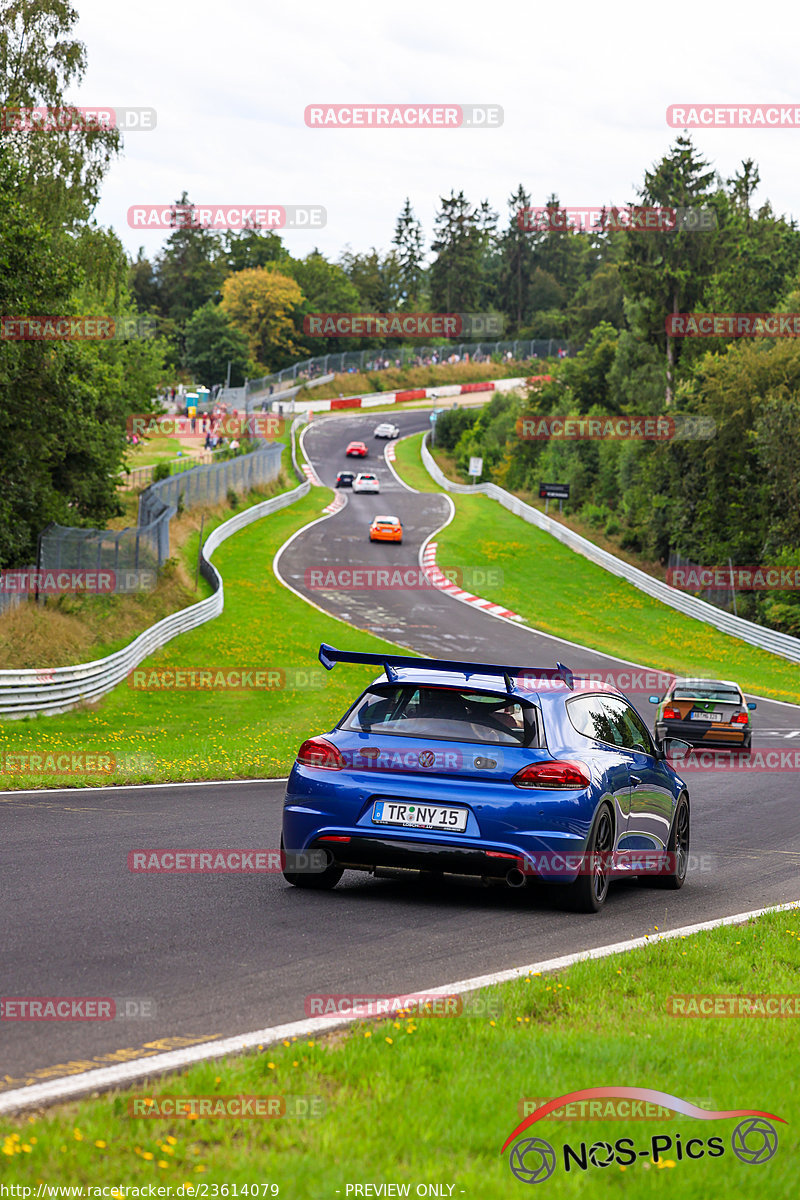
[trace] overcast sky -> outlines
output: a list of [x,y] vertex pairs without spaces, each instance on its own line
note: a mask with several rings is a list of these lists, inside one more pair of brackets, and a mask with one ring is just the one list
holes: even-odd
[[[250,0],[180,4],[141,0],[134,5],[74,0],[80,16],[76,35],[88,46],[88,70],[81,88],[66,98],[81,105],[149,105],[158,111],[155,131],[126,134],[123,154],[108,172],[96,218],[115,229],[131,255],[143,244],[151,257],[166,240],[164,231],[136,231],[126,224],[129,205],[171,203],[185,190],[196,204],[320,204],[327,210],[327,227],[314,233],[286,231],[284,244],[297,256],[317,246],[333,259],[345,248],[388,250],[404,197],[409,196],[429,244],[439,197],[461,189],[473,203],[487,198],[506,224],[508,197],[521,181],[539,205],[555,190],[565,207],[634,202],[644,174],[668,149],[679,132],[666,124],[666,107],[675,103],[800,102],[797,62],[798,8],[783,0],[759,10],[751,4],[533,3],[467,0],[459,5],[408,0],[397,8],[370,0],[311,1],[259,8]],[[743,158],[753,157],[762,171],[757,203],[769,196],[777,212],[799,216],[798,179],[800,128],[695,130],[694,142],[725,179],[735,173]],[[491,129],[312,129],[303,124],[306,104],[367,103],[494,103],[504,109],[503,127]]]

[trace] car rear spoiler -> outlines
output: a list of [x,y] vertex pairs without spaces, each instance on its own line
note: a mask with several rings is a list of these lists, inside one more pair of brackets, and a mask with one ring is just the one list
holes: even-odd
[[508,692],[513,692],[513,677],[530,675],[536,678],[562,680],[570,690],[574,688],[574,673],[559,661],[555,667],[539,668],[469,662],[398,655],[342,651],[322,642],[319,651],[319,660],[327,670],[332,670],[337,662],[382,665],[389,682],[396,682],[399,678],[394,668],[399,667],[448,671],[465,675],[468,679],[470,675],[479,674],[495,675],[504,678]]

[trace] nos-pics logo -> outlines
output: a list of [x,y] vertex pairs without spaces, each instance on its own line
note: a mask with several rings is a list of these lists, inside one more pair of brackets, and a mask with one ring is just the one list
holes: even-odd
[[745,1165],[763,1165],[773,1157],[778,1148],[778,1134],[772,1122],[786,1123],[782,1117],[760,1110],[744,1109],[709,1111],[671,1094],[648,1088],[610,1086],[584,1089],[552,1099],[525,1118],[511,1133],[501,1148],[501,1154],[535,1123],[570,1103],[615,1097],[654,1104],[702,1121],[717,1121],[740,1117],[730,1136],[730,1145],[720,1136],[686,1138],[685,1133],[655,1134],[637,1144],[635,1138],[623,1137],[612,1141],[600,1140],[590,1143],[565,1144],[558,1149],[542,1137],[531,1136],[515,1143],[509,1156],[509,1169],[519,1181],[528,1184],[542,1183],[552,1176],[561,1162],[565,1173],[582,1172],[614,1165],[630,1167],[640,1157],[659,1165],[675,1166],[680,1161],[721,1157],[730,1151]]

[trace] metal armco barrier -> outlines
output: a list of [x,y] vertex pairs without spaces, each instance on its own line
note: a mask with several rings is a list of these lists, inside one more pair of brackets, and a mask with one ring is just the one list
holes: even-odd
[[624,579],[640,590],[672,608],[764,650],[794,662],[800,662],[800,639],[765,627],[725,612],[706,602],[673,588],[604,550],[493,483],[466,485],[449,480],[435,462],[428,449],[426,433],[422,447],[422,461],[433,480],[447,491],[458,494],[486,494],[511,512],[548,533],[573,550],[617,576]]
[[[72,709],[83,702],[98,698],[125,680],[126,676],[147,657],[175,637],[219,616],[224,608],[223,579],[210,560],[215,549],[230,536],[263,517],[290,505],[309,493],[311,484],[305,480],[298,487],[237,514],[216,528],[204,541],[199,570],[215,591],[213,595],[165,618],[147,629],[121,650],[103,659],[74,666],[20,670],[0,670],[0,716],[15,718],[42,713],[52,715]],[[295,428],[305,420],[298,417],[292,424],[293,458],[297,467],[294,449]]]

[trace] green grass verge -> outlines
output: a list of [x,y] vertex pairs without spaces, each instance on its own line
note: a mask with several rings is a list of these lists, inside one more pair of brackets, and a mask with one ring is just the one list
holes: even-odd
[[184,449],[176,437],[160,434],[154,434],[141,441],[135,446],[131,445],[127,449],[126,456],[130,470],[145,466],[153,465],[161,461],[168,461],[177,457],[177,452]]
[[402,479],[420,492],[444,492],[445,490],[436,483],[428,473],[421,461],[420,451],[423,434],[413,434],[395,442],[395,466]]
[[[613,1085],[661,1090],[710,1110],[757,1109],[779,1116],[777,1153],[764,1165],[743,1164],[732,1152],[731,1137],[738,1119],[705,1120],[679,1116],[568,1120],[546,1117],[521,1136],[545,1138],[556,1151],[556,1168],[546,1187],[548,1196],[680,1196],[682,1200],[704,1200],[719,1194],[757,1198],[795,1196],[800,1148],[800,1087],[796,1067],[800,1052],[800,1020],[789,1018],[686,1018],[667,1015],[668,996],[687,993],[724,994],[800,993],[799,912],[795,910],[681,939],[656,941],[642,949],[576,965],[555,975],[529,976],[482,993],[495,1007],[495,1016],[362,1022],[329,1038],[288,1041],[250,1055],[195,1066],[182,1075],[137,1086],[130,1091],[60,1106],[41,1115],[2,1121],[0,1155],[6,1155],[6,1178],[20,1184],[165,1185],[197,1196],[197,1185],[248,1184],[277,1184],[281,1195],[297,1199],[345,1196],[348,1184],[409,1183],[411,1197],[420,1183],[453,1184],[452,1195],[488,1200],[527,1195],[499,1148],[520,1121],[523,1098],[555,1098],[585,1088]],[[317,1118],[237,1119],[136,1119],[127,1115],[131,1098],[204,1095],[319,1096],[325,1112]],[[651,1150],[631,1163],[564,1171],[563,1148],[632,1138],[636,1150]],[[690,1138],[720,1137],[725,1151],[720,1157],[677,1157],[678,1134],[684,1149]],[[651,1137],[672,1136],[672,1147],[654,1160]],[[373,992],[360,981],[357,995]]]
[[[515,516],[486,496],[452,496],[457,511],[453,522],[437,536],[437,561],[441,569],[475,567],[497,572],[495,584],[479,588],[481,595],[523,616],[533,627],[643,665],[683,675],[735,678],[746,691],[800,704],[800,665],[761,650],[680,613],[654,599],[563,545],[550,535]],[[419,460],[420,434],[397,446],[397,468],[404,479],[419,490],[438,491]]]
[[[222,544],[212,559],[225,581],[225,607],[222,616],[174,640],[139,666],[140,671],[195,668],[218,671],[285,672],[285,685],[268,690],[137,690],[124,683],[94,706],[53,717],[38,717],[0,723],[0,788],[10,788],[274,776],[287,774],[302,739],[330,728],[375,673],[375,668],[350,667],[327,673],[316,658],[320,641],[374,651],[399,648],[316,611],[278,583],[271,570],[274,553],[292,533],[319,515],[334,493],[316,487],[301,501],[246,528]],[[113,771],[75,772],[36,771],[17,758],[7,762],[6,755],[68,753],[114,755]],[[197,557],[197,534],[183,549],[189,563]],[[199,598],[209,590],[201,579]]]

